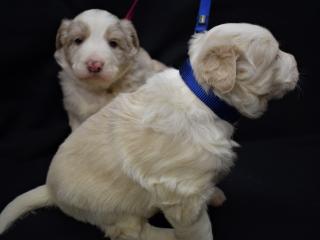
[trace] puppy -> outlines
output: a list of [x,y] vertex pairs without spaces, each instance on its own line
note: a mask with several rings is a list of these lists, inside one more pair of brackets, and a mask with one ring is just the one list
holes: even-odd
[[[28,211],[45,206],[58,206],[67,214],[81,221],[88,222],[99,227],[112,239],[130,240],[134,239],[151,240],[163,239],[194,240],[213,240],[210,220],[206,211],[206,203],[212,193],[212,189],[222,176],[227,173],[233,164],[235,157],[233,149],[238,144],[231,139],[234,129],[233,125],[221,118],[199,99],[184,82],[177,70],[169,69],[150,77],[146,84],[133,93],[121,94],[100,111],[85,122],[61,145],[53,160],[49,170],[46,184],[19,196],[4,209],[0,216],[0,233],[6,230],[14,220]],[[198,83],[208,92],[212,91],[246,117],[257,118],[265,112],[269,100],[282,97],[286,93],[295,88],[299,75],[294,57],[280,50],[277,42],[268,30],[258,26],[247,24],[225,24],[216,27],[207,32],[194,35],[190,43],[189,52],[190,62]],[[174,229],[161,229],[151,226],[147,221],[158,209],[162,211]]]
[[114,98],[119,92],[130,92],[135,90],[144,83],[147,78],[160,71],[165,69],[165,65],[155,60],[152,60],[146,51],[140,47],[138,37],[135,29],[131,22],[127,20],[120,20],[115,16],[104,10],[93,9],[81,13],[72,20],[63,20],[57,34],[56,41],[56,48],[55,57],[62,69],[59,75],[64,97],[64,105],[69,117],[69,124],[73,130],[77,127],[90,116],[99,110]]

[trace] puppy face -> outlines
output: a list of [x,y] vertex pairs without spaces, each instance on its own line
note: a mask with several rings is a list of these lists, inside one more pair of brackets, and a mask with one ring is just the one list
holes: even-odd
[[268,101],[274,98],[280,98],[289,91],[294,89],[297,83],[299,76],[295,59],[293,56],[280,50],[278,43],[269,31],[259,26],[248,24],[223,24],[212,29],[208,32],[203,34],[198,34],[191,40],[189,52],[191,63],[198,81],[207,89],[212,89],[222,98],[234,106],[243,114],[248,117],[254,118],[258,117],[266,110]]
[[64,70],[71,74],[77,79],[88,85],[100,88],[106,88],[124,74],[131,60],[138,51],[139,45],[137,34],[132,24],[126,20],[120,20],[112,14],[102,10],[88,10],[79,15],[72,20],[63,20],[57,34],[56,41],[56,51],[55,56],[57,61]]

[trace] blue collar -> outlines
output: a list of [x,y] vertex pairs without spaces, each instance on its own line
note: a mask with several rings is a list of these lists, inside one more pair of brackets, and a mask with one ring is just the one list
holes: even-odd
[[217,116],[231,124],[235,124],[239,120],[240,116],[239,112],[235,108],[231,106],[214,94],[214,92],[210,90],[208,93],[205,91],[197,81],[194,75],[192,67],[190,63],[189,58],[181,67],[179,70],[181,76],[185,83],[193,93],[217,115]]
[[[179,71],[182,78],[186,84],[195,95],[219,117],[224,120],[231,124],[235,124],[239,120],[240,116],[239,112],[235,108],[231,106],[214,94],[214,92],[210,90],[208,93],[200,86],[195,77],[189,59],[180,67]],[[200,3],[197,21],[195,28],[195,32],[198,33],[206,31],[208,28],[209,20],[211,5],[211,0],[201,0]]]

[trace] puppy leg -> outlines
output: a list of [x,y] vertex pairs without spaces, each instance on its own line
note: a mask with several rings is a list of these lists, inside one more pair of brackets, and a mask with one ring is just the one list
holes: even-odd
[[209,204],[214,207],[218,207],[222,206],[222,204],[226,201],[226,197],[224,193],[220,188],[216,187],[214,187],[214,190],[211,198],[208,203]]
[[213,238],[212,232],[211,223],[206,210],[205,206],[203,206],[199,209],[192,204],[184,203],[184,204],[168,207],[164,207],[163,210],[164,213],[169,222],[171,223],[174,228],[175,236],[178,240],[212,240]]
[[140,217],[130,216],[123,216],[117,220],[115,224],[107,226],[105,230],[106,234],[113,240],[176,240],[174,233],[172,229],[161,228],[155,227],[149,224],[146,219]]
[[141,237],[141,240],[177,240],[174,233],[173,229],[165,228],[161,228],[153,226],[148,223],[145,223]]

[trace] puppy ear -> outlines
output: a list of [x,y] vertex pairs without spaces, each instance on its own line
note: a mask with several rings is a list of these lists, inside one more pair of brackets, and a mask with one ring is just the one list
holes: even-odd
[[218,90],[221,94],[225,94],[229,92],[234,88],[236,80],[237,70],[237,60],[239,57],[238,49],[235,46],[226,44],[228,45],[224,45],[214,46],[208,49],[206,49],[205,54],[199,57],[197,63],[195,63],[194,69],[198,79],[201,84],[201,81],[211,88]]
[[64,52],[63,49],[63,47],[67,42],[68,29],[71,22],[71,20],[63,19],[65,20],[62,20],[61,24],[57,32],[56,39],[56,50],[54,54],[54,56],[58,64],[63,68],[65,68],[67,65]]
[[127,37],[127,40],[131,49],[131,51],[130,55],[135,55],[140,47],[139,39],[136,31],[131,21],[124,19],[122,20],[120,20],[120,24],[121,28],[124,32]]
[[71,20],[65,19],[63,19],[57,32],[56,39],[56,50],[58,50],[62,48],[66,43],[67,37],[67,31],[71,22]]

